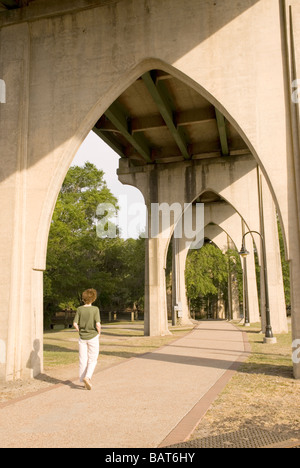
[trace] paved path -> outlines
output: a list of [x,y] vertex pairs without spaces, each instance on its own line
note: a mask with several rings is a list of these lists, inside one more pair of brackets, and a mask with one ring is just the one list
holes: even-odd
[[151,448],[170,445],[183,441],[194,428],[222,387],[226,384],[238,362],[246,358],[246,351],[243,333],[225,321],[202,321],[191,333],[167,346],[155,351],[94,374],[92,391],[83,390],[77,381],[64,385],[60,385],[45,392],[38,392],[28,398],[8,404],[0,409],[0,447],[34,447],[53,448],[58,447]]

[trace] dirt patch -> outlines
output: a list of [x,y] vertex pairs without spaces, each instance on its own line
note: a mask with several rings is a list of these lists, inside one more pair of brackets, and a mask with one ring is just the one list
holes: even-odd
[[205,437],[247,430],[267,430],[287,439],[291,438],[300,439],[300,381],[293,378],[291,356],[291,334],[277,336],[277,345],[267,345],[262,343],[263,336],[259,333],[259,329],[254,326],[247,332],[252,349],[252,353],[249,359],[245,362],[213,404],[191,437],[192,440]]

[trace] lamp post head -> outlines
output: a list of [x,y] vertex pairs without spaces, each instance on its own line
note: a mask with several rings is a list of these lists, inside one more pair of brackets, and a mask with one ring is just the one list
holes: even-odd
[[239,254],[242,258],[246,258],[250,253],[250,252],[246,250],[248,249],[246,249],[244,244],[242,244],[241,251],[240,250]]

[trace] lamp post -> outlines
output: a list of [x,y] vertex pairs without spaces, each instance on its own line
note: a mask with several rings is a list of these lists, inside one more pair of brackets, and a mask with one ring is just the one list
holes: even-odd
[[243,234],[241,251],[239,253],[244,260],[249,254],[245,246],[245,242],[244,241],[247,234],[255,233],[259,235],[262,241],[262,248],[264,275],[265,298],[266,310],[266,331],[265,335],[264,342],[269,344],[274,343],[277,341],[273,334],[271,325],[270,316],[269,294],[268,285],[267,263],[266,256],[266,249],[265,240],[263,236],[257,231],[249,231]]
[[248,286],[248,276],[246,259],[249,252],[242,245],[242,248],[240,254],[242,256],[243,260],[244,280],[244,324],[245,328],[250,326],[249,313],[249,307]]

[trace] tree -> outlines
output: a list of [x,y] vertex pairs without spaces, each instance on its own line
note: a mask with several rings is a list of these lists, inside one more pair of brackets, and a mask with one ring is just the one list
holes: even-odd
[[290,271],[289,264],[286,260],[285,249],[283,235],[278,215],[277,217],[278,219],[278,228],[279,238],[280,248],[281,258],[282,270],[285,295],[286,304],[287,308],[291,307],[290,283]]
[[228,270],[226,258],[219,249],[212,244],[206,244],[201,249],[190,252],[187,259],[187,270],[186,274],[187,284],[187,290],[189,298],[195,298],[199,296],[205,296],[209,294],[213,295],[217,295],[220,287],[227,283],[228,275]]
[[116,289],[109,305],[116,309],[123,309],[127,307],[132,307],[135,303],[143,307],[144,285],[145,244],[145,238],[133,239],[126,240],[119,238],[108,240],[105,252],[103,266],[104,270],[111,272]]
[[98,291],[97,305],[103,310],[122,310],[129,306],[135,303],[143,307],[145,244],[144,238],[122,240],[118,235],[114,238],[98,238],[96,227],[102,216],[96,214],[99,203],[111,204],[111,208],[104,215],[106,221],[109,216],[113,217],[118,210],[116,198],[110,192],[103,179],[104,174],[91,163],[86,163],[84,167],[71,167],[65,179],[58,198],[54,212],[49,235],[47,259],[47,268],[44,278],[44,299],[45,323],[57,309],[75,308],[79,305],[82,291],[87,288],[92,287]]
[[105,295],[113,293],[115,288],[111,273],[103,268],[107,239],[99,239],[96,234],[96,224],[100,217],[96,215],[97,206],[101,203],[111,203],[117,210],[117,201],[107,187],[103,178],[104,174],[91,163],[86,163],[84,167],[71,167],[62,186],[55,208],[51,224],[48,243],[47,262],[44,284],[44,294],[45,310],[51,312],[56,308],[75,307],[79,304],[81,292],[92,285],[97,289],[105,290]]
[[236,271],[239,281],[241,276],[241,267],[237,252],[231,250],[225,255],[213,244],[206,244],[199,250],[194,250],[190,252],[187,258],[186,269],[186,280],[187,296],[190,301],[192,310],[198,309],[203,307],[207,307],[207,304],[217,301],[221,295],[226,301],[228,298],[228,275],[229,271]]

